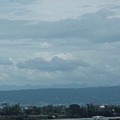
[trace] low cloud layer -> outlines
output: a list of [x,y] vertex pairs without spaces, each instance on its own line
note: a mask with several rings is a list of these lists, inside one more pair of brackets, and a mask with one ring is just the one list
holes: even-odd
[[16,65],[20,68],[35,69],[42,71],[47,71],[51,72],[56,71],[69,71],[73,70],[72,71],[80,66],[85,67],[87,67],[89,64],[81,60],[77,61],[79,60],[73,61],[66,61],[61,58],[55,57],[54,57],[49,61],[47,61],[41,58],[33,59],[29,59],[31,60],[26,61],[23,63],[21,62]]

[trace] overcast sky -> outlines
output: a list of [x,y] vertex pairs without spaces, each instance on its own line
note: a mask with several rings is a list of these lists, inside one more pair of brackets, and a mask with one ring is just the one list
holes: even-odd
[[120,0],[0,0],[0,85],[6,84],[9,85],[13,84],[20,85],[30,84],[33,85],[70,84],[74,83],[83,85],[82,84],[90,86],[105,86],[120,85]]

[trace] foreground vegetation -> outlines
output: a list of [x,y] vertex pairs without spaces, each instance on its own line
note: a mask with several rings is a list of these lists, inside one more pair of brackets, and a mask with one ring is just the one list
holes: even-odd
[[100,115],[108,117],[115,116],[120,116],[120,106],[118,105],[107,105],[101,106],[99,105],[87,104],[83,106],[81,106],[77,104],[72,104],[68,106],[62,105],[56,105],[38,106],[20,106],[20,104],[11,105],[5,104],[4,103],[3,108],[0,109],[0,113],[1,117],[0,118],[1,120],[5,119],[18,120],[37,120],[42,119],[63,118],[86,118],[91,117],[96,115]]

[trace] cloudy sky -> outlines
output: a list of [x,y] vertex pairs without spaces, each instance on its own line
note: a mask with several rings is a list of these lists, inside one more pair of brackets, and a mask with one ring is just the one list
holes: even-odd
[[22,85],[28,84],[35,85],[48,85],[57,84],[61,85],[64,84],[76,84],[92,86],[105,86],[120,85],[120,0],[0,0],[0,85],[6,84],[7,85],[13,85],[11,84]]

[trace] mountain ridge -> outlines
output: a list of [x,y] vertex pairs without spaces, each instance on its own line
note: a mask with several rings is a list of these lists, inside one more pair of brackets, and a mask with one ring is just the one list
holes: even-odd
[[98,87],[80,88],[47,88],[24,90],[16,90],[4,91],[0,91],[0,103],[6,102],[9,104],[19,103],[23,105],[40,105],[57,104],[63,104],[67,105],[75,103],[80,104],[94,103],[101,104],[120,104],[120,86],[114,86],[112,87]]

